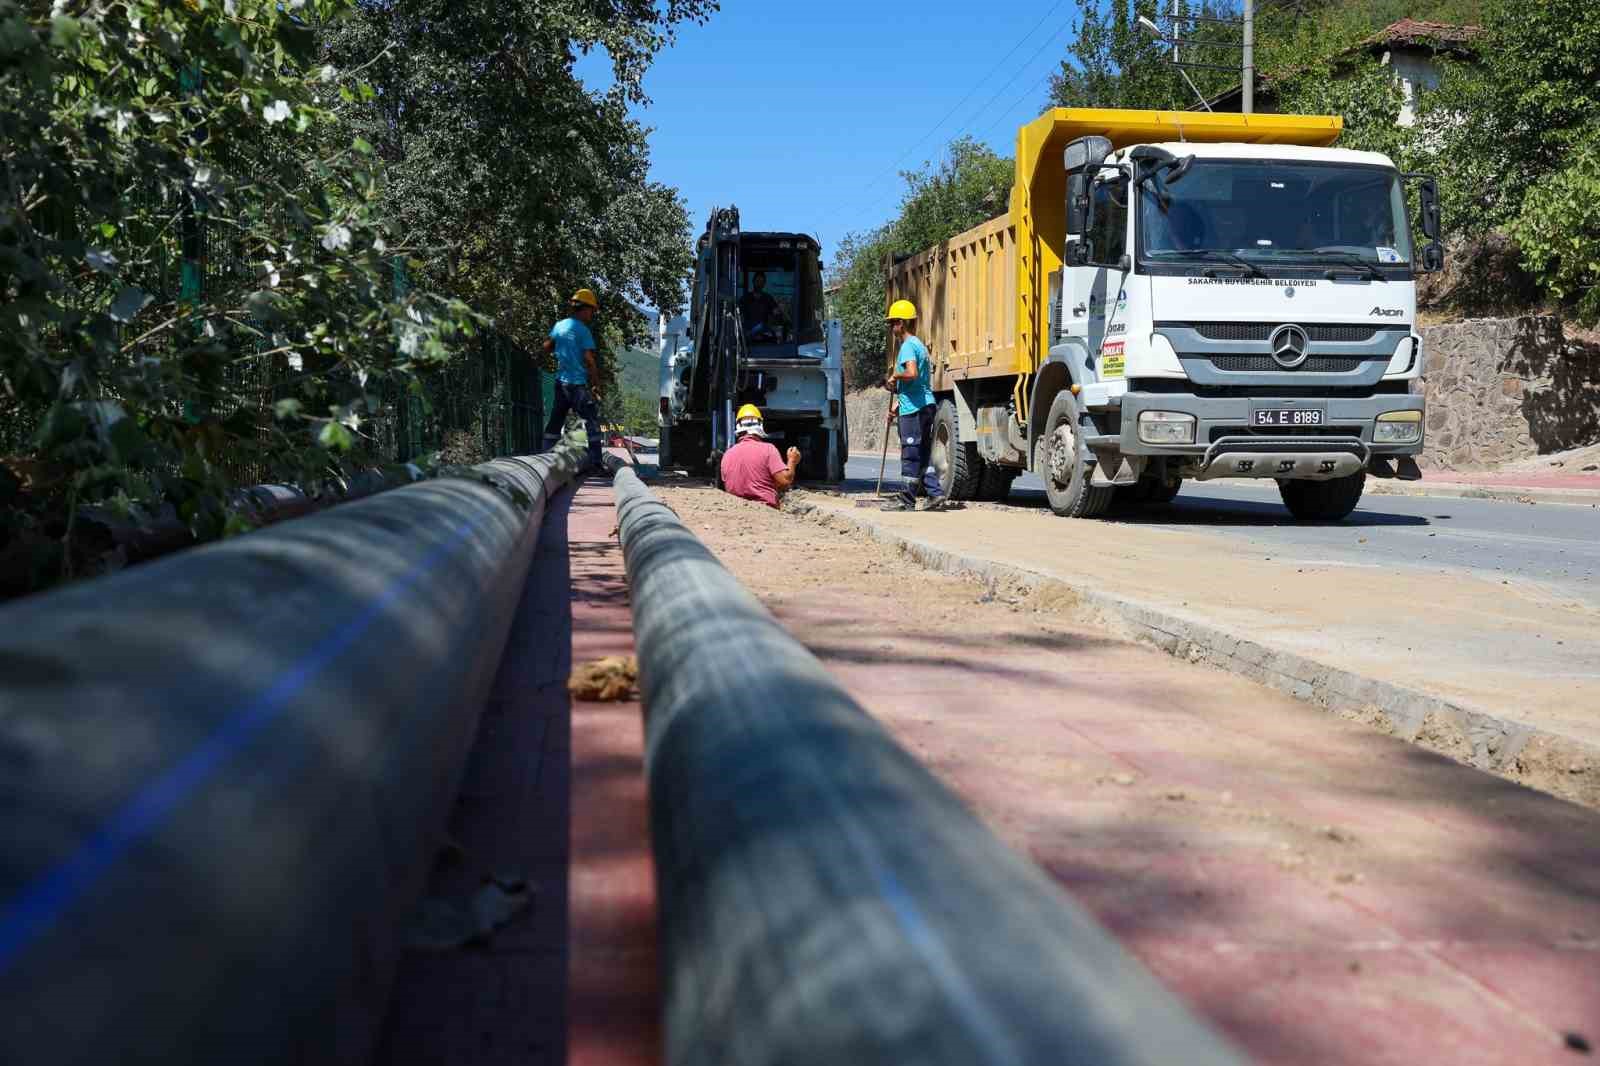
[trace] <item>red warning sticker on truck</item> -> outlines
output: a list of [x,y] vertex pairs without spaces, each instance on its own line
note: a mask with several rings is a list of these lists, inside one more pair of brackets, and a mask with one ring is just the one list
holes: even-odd
[[1120,378],[1124,376],[1125,359],[1124,354],[1125,341],[1107,341],[1102,344],[1099,375],[1102,380],[1113,378]]

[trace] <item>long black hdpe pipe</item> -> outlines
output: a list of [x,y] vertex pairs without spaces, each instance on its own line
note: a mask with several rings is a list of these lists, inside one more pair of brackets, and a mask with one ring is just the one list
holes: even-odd
[[565,443],[556,453],[484,463],[475,476],[418,483],[7,606],[0,618],[0,1062],[24,1064],[350,1064],[366,1060],[385,1007],[400,930],[423,887],[524,582],[548,495],[573,478],[582,452]]
[[637,477],[624,468],[615,481],[647,720],[647,768],[660,905],[666,1060],[671,1065],[813,1066],[824,1063],[989,1066],[1234,1065],[1242,1060],[1147,973],[1040,871],[1004,846],[959,800],[869,717]]

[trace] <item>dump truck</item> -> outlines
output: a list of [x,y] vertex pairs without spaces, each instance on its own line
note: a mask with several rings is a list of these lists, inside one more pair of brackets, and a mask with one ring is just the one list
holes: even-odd
[[803,479],[841,480],[848,455],[848,426],[843,407],[842,332],[839,322],[825,319],[820,242],[803,233],[742,231],[737,207],[714,209],[698,242],[689,316],[660,320],[660,465],[717,476],[721,456],[733,443],[734,411],[747,402],[761,408],[769,440],[780,448],[797,447],[802,456],[798,474]]
[[[1424,399],[1413,390],[1424,360],[1416,323],[1415,277],[1443,266],[1437,189],[1431,177],[1401,173],[1386,155],[1333,147],[1343,128],[1339,117],[1055,108],[1019,130],[1009,212],[889,266],[888,299],[910,298],[920,310],[916,331],[931,352],[937,407],[932,458],[952,499],[1004,499],[1018,473],[1032,469],[1044,482],[1051,510],[1072,518],[1100,515],[1115,501],[1170,501],[1185,479],[1272,478],[1296,520],[1340,520],[1356,507],[1368,475],[1416,479],[1424,431]],[[1412,233],[1413,198],[1421,241]]]

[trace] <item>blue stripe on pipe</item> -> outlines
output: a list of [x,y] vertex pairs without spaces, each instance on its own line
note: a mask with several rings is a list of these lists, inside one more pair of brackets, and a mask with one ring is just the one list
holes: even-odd
[[169,770],[144,786],[67,858],[38,877],[6,905],[0,920],[0,974],[4,974],[33,942],[50,930],[71,906],[143,838],[168,820],[174,811],[259,732],[286,710],[309,682],[351,647],[400,596],[439,566],[449,551],[477,531],[490,514],[486,510],[477,518],[468,518],[450,530],[445,541],[431,550],[413,570],[392,581],[366,608],[330,633],[258,696],[227,717],[203,742]]

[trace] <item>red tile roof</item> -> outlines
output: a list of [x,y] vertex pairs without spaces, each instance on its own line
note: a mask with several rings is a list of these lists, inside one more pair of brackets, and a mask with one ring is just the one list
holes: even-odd
[[1367,46],[1401,46],[1430,47],[1442,50],[1466,50],[1474,39],[1482,33],[1481,27],[1470,25],[1455,25],[1407,18],[1393,23],[1362,43]]

